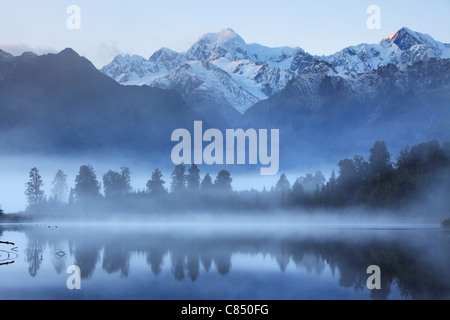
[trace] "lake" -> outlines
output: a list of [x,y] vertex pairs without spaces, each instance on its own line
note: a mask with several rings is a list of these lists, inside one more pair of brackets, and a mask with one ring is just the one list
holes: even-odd
[[[412,225],[408,226],[390,225],[364,226],[281,224],[182,224],[120,223],[110,224],[30,223],[18,225],[0,225],[0,241],[10,243],[0,243],[0,299],[116,299],[261,300],[334,299],[450,299],[450,232],[435,225]],[[379,265],[381,273],[381,289],[369,290],[366,284],[369,276],[366,269],[372,265]],[[72,274],[65,272],[71,264],[79,267],[81,289],[68,290],[67,281]]]

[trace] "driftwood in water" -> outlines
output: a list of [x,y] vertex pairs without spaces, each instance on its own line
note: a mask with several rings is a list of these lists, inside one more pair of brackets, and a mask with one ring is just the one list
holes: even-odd
[[9,242],[0,241],[0,244],[14,245],[16,244]]

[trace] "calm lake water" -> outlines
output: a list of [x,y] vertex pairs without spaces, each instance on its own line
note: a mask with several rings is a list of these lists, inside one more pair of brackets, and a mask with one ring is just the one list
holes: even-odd
[[[220,299],[441,299],[450,299],[450,233],[438,226],[380,227],[354,227],[283,225],[186,225],[118,224],[111,225],[51,224],[38,223],[25,225],[0,225],[0,241],[14,243],[10,244],[0,243],[0,299]],[[381,270],[381,290],[369,290],[366,285],[369,275],[366,271],[369,265],[378,265]],[[81,290],[68,290],[66,282],[71,274],[65,273],[70,265],[78,265],[81,271]]]

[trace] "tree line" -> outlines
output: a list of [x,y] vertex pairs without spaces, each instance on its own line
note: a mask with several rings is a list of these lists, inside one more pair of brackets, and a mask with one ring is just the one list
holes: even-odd
[[175,166],[170,178],[170,184],[167,188],[161,169],[155,169],[143,190],[134,190],[131,186],[131,173],[129,167],[121,167],[119,173],[111,170],[102,176],[102,184],[98,181],[94,168],[90,165],[82,165],[75,179],[74,187],[69,189],[66,174],[59,169],[52,182],[51,195],[47,198],[43,190],[44,183],[37,168],[31,169],[25,192],[28,200],[28,211],[42,211],[54,209],[71,208],[86,209],[90,207],[112,211],[154,211],[170,209],[187,211],[205,209],[209,211],[220,210],[260,210],[278,208],[288,209],[303,208],[341,208],[360,205],[379,208],[400,208],[430,192],[429,198],[437,202],[442,210],[449,211],[450,205],[450,142],[441,144],[435,140],[401,149],[398,158],[393,162],[385,142],[377,141],[369,151],[368,161],[359,155],[337,162],[337,174],[334,168],[328,181],[320,171],[297,178],[292,185],[285,174],[281,174],[277,183],[269,191],[265,188],[261,191],[253,189],[242,191],[233,191],[231,173],[226,170],[220,170],[214,180],[208,172],[201,179],[200,170],[195,164],[188,168],[183,164]]

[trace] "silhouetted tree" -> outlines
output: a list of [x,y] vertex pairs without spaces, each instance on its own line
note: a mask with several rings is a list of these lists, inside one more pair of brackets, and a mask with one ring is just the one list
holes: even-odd
[[279,199],[281,202],[281,206],[285,206],[287,203],[287,198],[290,192],[290,183],[287,178],[285,174],[283,172],[280,177],[276,184],[275,189],[275,190],[280,198]]
[[216,189],[226,191],[231,191],[232,189],[232,179],[229,172],[225,170],[221,170],[218,174],[214,182],[214,185]]
[[[437,200],[447,193],[444,197],[447,198],[450,191],[450,154],[447,154],[445,150],[446,142],[442,146],[435,140],[419,144],[412,147],[403,148],[400,152],[396,162],[396,170],[391,170],[392,174],[380,181],[374,181],[378,184],[372,188],[378,192],[377,197],[373,196],[372,202],[379,201],[380,194],[383,195],[383,200],[388,203],[396,203],[401,204],[407,202],[413,197],[418,197],[421,195],[420,190],[434,188],[432,197]],[[444,210],[447,205],[442,200],[441,204]]]
[[60,202],[65,201],[67,198],[68,185],[67,184],[67,176],[62,170],[58,170],[52,183],[52,198],[57,201]]
[[126,195],[132,191],[131,182],[131,173],[129,168],[127,167],[121,167],[121,173],[123,184],[123,190]]
[[370,150],[369,165],[369,179],[365,193],[367,194],[365,202],[366,202],[374,206],[383,206],[392,201],[393,192],[395,183],[393,178],[395,173],[390,159],[391,156],[384,141],[377,141]]
[[407,147],[401,150],[397,159],[397,167],[400,169],[410,169],[414,167],[421,167],[423,171],[429,171],[442,166],[446,164],[446,163],[450,157],[445,149],[446,142],[444,143],[442,148],[436,140],[433,140],[428,142],[419,144],[411,148]]
[[200,186],[200,174],[199,176],[200,171],[197,166],[197,165],[194,164],[189,168],[187,177],[186,178],[187,189],[191,191],[198,191]]
[[331,175],[329,179],[325,185],[322,192],[322,198],[325,205],[336,205],[337,201],[336,202],[337,192],[337,181],[335,173],[335,171],[333,168]]
[[357,176],[360,181],[360,182],[364,181],[368,178],[370,170],[370,166],[368,162],[366,162],[362,156],[355,155],[353,158],[353,161],[355,165]]
[[297,204],[301,203],[301,202],[305,196],[305,191],[301,183],[299,178],[298,177],[292,186],[291,191],[291,202],[295,203],[293,204]]
[[338,187],[338,191],[340,204],[343,204],[351,200],[352,200],[354,191],[357,188],[358,174],[356,166],[353,160],[349,159],[345,159],[338,162],[339,171],[339,175],[337,179]]
[[379,176],[393,168],[390,160],[391,156],[387,149],[386,143],[383,141],[376,141],[373,147],[370,149],[369,166],[368,168],[371,176]]
[[308,173],[306,176],[298,178],[299,182],[302,186],[305,192],[313,192],[315,191],[317,186],[321,187],[325,184],[326,180],[321,171],[316,171],[315,175]]
[[45,199],[45,195],[43,190],[41,189],[44,185],[43,180],[42,180],[38,170],[35,166],[35,168],[31,169],[29,176],[30,178],[29,182],[26,183],[26,187],[25,194],[28,200],[29,205],[32,206],[36,206],[43,202]]
[[[226,193],[232,190],[232,179],[229,171],[221,170],[213,183],[210,174],[206,174],[200,183],[200,171],[196,165],[192,165],[186,176],[184,164],[176,166],[172,172],[171,193],[201,189],[203,193],[185,193],[189,197],[163,197],[151,203],[156,210],[168,208],[177,210],[188,209],[219,208],[232,210],[282,207],[286,205],[312,207],[354,205],[362,204],[374,207],[400,208],[402,204],[410,204],[412,200],[424,199],[437,208],[436,212],[447,212],[450,205],[448,198],[450,191],[450,142],[440,145],[438,141],[435,140],[405,148],[401,150],[395,165],[390,161],[390,155],[384,142],[377,141],[370,150],[370,158],[368,163],[361,155],[339,161],[337,178],[334,169],[327,183],[321,171],[298,178],[291,187],[286,175],[282,174],[269,193],[265,189],[261,192],[254,190]],[[127,195],[138,203],[127,201],[122,202],[132,210],[148,207],[147,192],[141,191],[131,193],[129,168],[122,167],[120,173],[109,171],[103,176],[103,184],[106,198],[114,198]],[[94,200],[100,197],[100,186],[91,165],[81,166],[75,181],[75,188],[70,190],[69,203],[72,204],[74,200]],[[26,185],[26,194],[31,208],[45,200],[42,180],[37,169],[33,168],[30,173],[30,180]],[[149,194],[167,193],[161,171],[157,168],[152,174],[152,178],[146,183]],[[61,202],[67,189],[66,175],[59,169],[53,182],[52,194],[54,198]],[[39,210],[56,209],[62,206],[55,203],[45,202],[45,206],[38,206]],[[107,203],[102,202],[103,208],[107,207]],[[431,194],[422,190],[433,190]],[[207,192],[213,189],[220,192]]]
[[156,169],[152,174],[151,178],[147,183],[146,185],[149,193],[153,195],[165,193],[168,191],[163,187],[166,182],[162,179],[162,172],[158,169]]
[[333,169],[329,180],[328,182],[330,186],[335,187],[337,183],[336,175],[335,174],[335,170]]
[[100,198],[100,185],[97,179],[94,169],[91,165],[84,165],[80,167],[79,173],[76,177],[75,182],[74,194],[77,201],[93,200]]
[[174,170],[171,175],[172,179],[171,184],[171,191],[172,193],[181,192],[185,190],[186,189],[186,185],[185,166],[182,164],[178,164],[180,165],[175,166]]
[[213,185],[212,179],[209,173],[207,173],[202,180],[201,183],[200,187],[202,191],[212,190]]
[[131,191],[131,185],[130,170],[126,167],[121,167],[121,173],[116,172],[109,170],[103,177],[103,183],[104,193],[106,198],[110,198],[123,197]]
[[280,177],[277,183],[276,184],[276,188],[275,188],[277,191],[286,193],[287,192],[290,190],[290,183],[287,178],[285,174],[283,172]]

